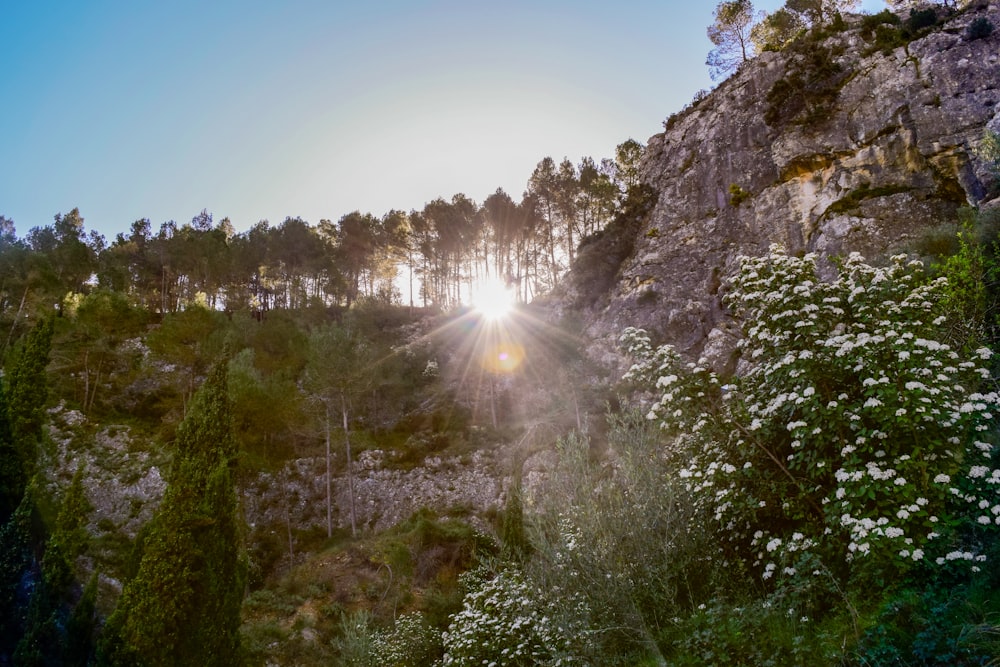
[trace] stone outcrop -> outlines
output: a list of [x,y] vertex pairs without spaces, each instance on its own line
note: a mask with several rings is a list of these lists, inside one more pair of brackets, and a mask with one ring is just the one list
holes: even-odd
[[765,119],[769,112],[768,94],[779,80],[791,80],[807,57],[787,52],[761,54],[707,96],[665,122],[666,131],[649,139],[642,177],[656,192],[656,205],[636,232],[631,254],[622,262],[612,292],[596,303],[587,317],[589,337],[596,341],[594,352],[605,358],[624,326],[642,326],[691,355],[706,354],[721,368],[731,359],[735,327],[728,319],[722,301],[725,278],[735,270],[738,255],[762,254],[772,242],[784,244],[789,250],[834,255],[857,251],[872,258],[897,249],[904,250],[931,226],[955,222],[959,206],[980,204],[997,185],[974,154],[987,126],[1000,131],[1000,29],[986,38],[969,40],[966,29],[973,20],[984,16],[1000,28],[1000,4],[993,0],[951,17],[940,29],[887,53],[872,50],[859,31],[860,17],[851,21],[851,27],[818,43],[839,67],[830,79],[830,107],[810,122],[803,114]]
[[[385,452],[377,449],[361,452],[355,466],[354,486],[356,526],[361,531],[381,531],[406,519],[419,509],[427,507],[444,514],[455,511],[467,514],[473,519],[499,509],[503,502],[504,479],[491,452],[477,451],[467,457],[427,457],[419,466],[403,469],[386,465]],[[243,492],[247,520],[251,527],[284,525],[287,520],[298,529],[326,527],[325,459],[319,458],[303,458],[289,462],[282,470],[272,474],[260,474]],[[350,485],[341,463],[331,481],[332,523],[337,528],[350,528]]]

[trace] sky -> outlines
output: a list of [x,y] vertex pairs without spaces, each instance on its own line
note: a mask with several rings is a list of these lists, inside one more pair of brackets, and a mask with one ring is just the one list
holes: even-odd
[[[705,34],[717,2],[698,0],[521,0],[489,3],[465,0],[283,0],[170,0],[41,0],[0,2],[0,214],[14,221],[19,237],[78,207],[86,225],[112,239],[139,218],[149,218],[155,231],[164,221],[188,222],[203,210],[243,231],[265,218],[275,225],[293,215],[314,224],[358,210],[380,216],[393,209],[420,209],[430,200],[462,193],[479,203],[500,187],[519,200],[535,165],[543,158],[613,157],[615,146],[630,138],[644,143],[699,90],[713,87],[704,60],[711,46]],[[782,0],[757,0],[756,8],[772,12]],[[881,11],[882,0],[864,0],[864,10]]]

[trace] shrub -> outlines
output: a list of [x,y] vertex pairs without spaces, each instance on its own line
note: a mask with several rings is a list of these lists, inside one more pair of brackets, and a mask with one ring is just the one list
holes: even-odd
[[860,32],[863,38],[870,41],[874,36],[874,32],[877,27],[881,25],[893,25],[897,26],[901,24],[901,20],[898,15],[887,8],[878,13],[862,17]]
[[769,90],[766,97],[768,105],[764,115],[765,122],[773,127],[795,119],[806,125],[818,123],[827,118],[836,101],[840,90],[851,74],[834,60],[834,52],[818,43],[805,41],[794,43],[793,57],[789,61],[789,68],[784,77],[778,79]]
[[481,569],[462,575],[467,591],[461,611],[456,614],[443,638],[445,651],[443,665],[565,665],[576,664],[572,649],[587,636],[582,630],[556,626],[555,620],[561,606],[574,603],[566,598],[558,598],[558,591],[552,591],[552,599],[545,599],[518,569],[505,569],[493,574]]
[[730,202],[732,206],[737,207],[744,201],[745,201],[751,197],[751,193],[735,183],[729,186]]
[[701,529],[706,519],[695,511],[676,472],[681,463],[664,447],[657,428],[636,411],[609,417],[606,463],[593,459],[591,439],[574,435],[558,441],[556,465],[543,492],[538,494],[530,527],[536,555],[528,571],[543,590],[558,589],[567,597],[585,601],[576,610],[587,615],[574,622],[605,630],[595,636],[593,658],[602,665],[601,656],[618,656],[623,664],[637,664],[629,659],[653,652],[653,645],[666,627],[706,596],[712,562],[706,559],[708,534]]
[[441,633],[433,628],[421,613],[411,613],[399,616],[390,630],[375,632],[371,645],[371,654],[373,663],[382,667],[407,667],[411,665],[430,665],[442,655],[442,640]]
[[669,431],[692,458],[681,474],[695,498],[713,518],[723,551],[749,563],[764,579],[802,577],[795,564],[804,554],[815,554],[840,576],[888,574],[924,562],[942,565],[956,560],[971,566],[980,557],[975,542],[1000,524],[1000,505],[996,501],[1000,475],[992,444],[984,441],[1000,399],[995,392],[978,390],[990,373],[980,366],[992,353],[983,347],[966,359],[936,338],[946,318],[940,305],[947,280],[924,281],[921,264],[897,255],[887,267],[875,268],[855,253],[839,264],[836,278],[820,282],[815,255],[796,258],[774,246],[766,257],[743,259],[726,300],[744,323],[743,357],[753,366],[724,386],[704,363],[686,365],[669,345],[654,349],[643,331],[628,328],[621,339],[637,362],[628,373],[658,396],[647,416]]
[[926,28],[933,26],[937,23],[937,14],[934,8],[920,9],[922,10],[911,9],[909,16],[904,24],[906,30],[913,35]]
[[995,179],[1000,180],[1000,134],[989,129],[985,129],[982,139],[974,150],[975,155],[982,161],[987,169]]
[[984,17],[978,17],[970,23],[967,29],[967,40],[972,41],[988,37],[994,32],[994,26],[988,18]]

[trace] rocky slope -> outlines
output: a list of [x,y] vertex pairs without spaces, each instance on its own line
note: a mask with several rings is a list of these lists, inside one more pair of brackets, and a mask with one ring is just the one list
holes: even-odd
[[[974,152],[987,127],[1000,131],[1000,30],[982,39],[970,39],[966,30],[973,20],[984,16],[1000,27],[1000,3],[994,0],[953,16],[927,35],[887,52],[876,51],[860,32],[861,17],[849,21],[850,27],[798,51],[764,52],[710,94],[665,122],[665,131],[649,139],[642,179],[655,190],[656,204],[630,240],[633,250],[621,265],[612,289],[585,317],[596,352],[606,357],[622,327],[640,325],[691,354],[707,354],[720,368],[732,361],[733,327],[721,302],[724,278],[734,270],[739,254],[760,254],[772,243],[782,243],[790,250],[837,254],[858,251],[871,258],[912,242],[929,227],[955,221],[959,206],[980,205],[997,186]],[[802,91],[779,95],[805,81]]]

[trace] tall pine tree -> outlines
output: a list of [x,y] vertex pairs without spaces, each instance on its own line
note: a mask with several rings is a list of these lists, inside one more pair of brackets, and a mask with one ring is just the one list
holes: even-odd
[[112,665],[169,665],[196,664],[208,667],[239,664],[239,615],[246,575],[246,561],[233,477],[237,449],[231,433],[226,362],[217,362],[177,431],[176,450],[167,489],[160,510],[149,526],[142,544],[143,551],[136,576],[126,584],[116,609],[109,619],[102,639],[101,662]]

